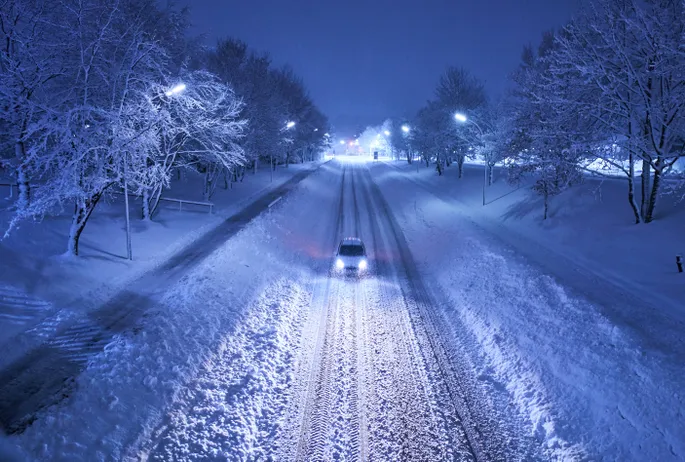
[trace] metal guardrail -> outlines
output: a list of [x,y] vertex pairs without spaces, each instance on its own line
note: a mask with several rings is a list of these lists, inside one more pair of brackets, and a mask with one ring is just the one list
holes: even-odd
[[209,214],[213,214],[214,205],[212,202],[196,201],[180,199],[173,198],[161,197],[160,201],[174,202],[178,202],[179,206],[179,211],[182,211],[183,204],[197,205],[202,206],[207,206],[209,210]]
[[[183,211],[183,204],[195,205],[208,207],[209,214],[213,214],[215,204],[211,202],[201,201],[197,201],[181,199],[164,197],[160,197],[160,201],[175,202],[179,203],[179,211]],[[129,193],[129,197],[139,198],[141,196]],[[123,191],[114,191],[113,194],[123,195]]]

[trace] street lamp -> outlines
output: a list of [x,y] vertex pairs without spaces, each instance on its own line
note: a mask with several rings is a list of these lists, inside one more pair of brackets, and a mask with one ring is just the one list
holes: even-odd
[[385,136],[390,136],[391,133],[389,132],[391,131],[385,130],[384,132]]
[[456,113],[454,116],[456,120],[462,123],[466,123],[468,120],[468,119],[464,114],[460,113]]
[[340,144],[343,145],[345,144],[345,141],[344,140],[340,140]]
[[166,92],[165,95],[168,97],[178,94],[182,92],[186,89],[186,85],[184,83],[180,83],[175,86]]
[[[401,130],[403,131],[405,137],[407,136],[410,131],[410,127],[407,125],[405,124],[401,126]],[[410,152],[407,154],[412,157],[410,158],[413,159],[413,153],[411,153],[411,150],[408,144],[407,143],[407,147]],[[419,162],[416,162],[417,170],[417,174],[419,171]]]
[[[469,122],[475,126],[479,133],[482,138],[484,136],[484,132],[478,123],[468,118],[462,113],[457,112],[454,116],[455,120],[461,123],[465,123]],[[488,174],[488,166],[487,162],[484,157],[484,181],[482,191],[482,205],[485,206],[486,204],[486,189]]]
[[289,121],[288,123],[287,121],[286,128],[289,129],[295,126],[297,124],[293,121]]
[[[126,239],[127,255],[128,260],[132,260],[132,242],[130,221],[130,217],[127,180],[128,176],[128,157],[127,155],[128,151],[126,151],[123,160],[123,184],[124,194],[125,216]],[[183,83],[179,83],[164,93],[168,97],[180,94],[186,89],[186,85]],[[155,122],[136,135],[136,138],[156,126]],[[154,100],[161,97],[159,94],[152,98]],[[87,123],[85,126],[86,129],[91,126]]]

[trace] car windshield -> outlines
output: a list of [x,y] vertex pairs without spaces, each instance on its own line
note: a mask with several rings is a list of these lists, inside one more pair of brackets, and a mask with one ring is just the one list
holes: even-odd
[[339,251],[339,255],[344,256],[350,256],[354,257],[359,256],[364,256],[364,250],[363,246],[359,245],[349,244],[341,245]]

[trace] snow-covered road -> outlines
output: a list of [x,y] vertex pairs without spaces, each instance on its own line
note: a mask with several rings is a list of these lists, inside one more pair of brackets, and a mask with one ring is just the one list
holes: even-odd
[[[35,460],[362,460],[483,461],[498,460],[677,459],[683,450],[676,434],[683,428],[677,384],[682,374],[669,362],[654,362],[592,304],[524,260],[482,228],[387,167],[336,161],[326,164],[265,213],[242,225],[239,233],[219,234],[170,266],[188,265],[144,317],[94,343],[79,369],[74,371],[73,387],[13,440]],[[369,274],[360,279],[339,276],[333,269],[333,255],[341,237],[358,236],[364,240],[370,259]]]
[[[267,329],[277,338],[290,340],[275,347],[261,336],[244,335],[241,342],[217,353],[190,387],[188,394],[164,420],[143,452],[151,460],[198,460],[220,456],[232,460],[251,460],[267,456],[282,460],[490,460],[503,458],[505,454],[528,454],[531,450],[512,427],[502,428],[487,410],[488,402],[472,401],[477,397],[466,390],[459,379],[460,366],[442,342],[449,341],[434,323],[439,322],[431,313],[436,302],[423,284],[403,235],[364,164],[345,164],[322,174],[331,176],[324,181],[336,193],[317,205],[319,226],[309,230],[309,252],[319,257],[310,281],[300,281],[311,295],[305,304],[301,295],[293,297],[293,284],[281,284],[282,295],[268,295],[277,300],[296,300],[288,307],[274,308],[289,314],[282,316],[271,313]],[[331,272],[334,250],[343,236],[362,236],[373,262],[368,275],[360,280],[343,277]],[[258,380],[259,386],[246,384]]]

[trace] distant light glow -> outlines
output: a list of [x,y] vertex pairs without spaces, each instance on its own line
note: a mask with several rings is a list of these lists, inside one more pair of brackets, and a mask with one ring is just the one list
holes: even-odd
[[287,121],[286,128],[288,128],[289,129],[295,126],[297,124],[293,121],[289,121],[288,123]]
[[410,129],[407,125],[403,125],[401,128],[403,132],[407,133],[411,130]]
[[316,128],[315,127],[314,132],[318,132],[318,130],[320,129]]
[[340,140],[340,144],[343,145],[345,144],[345,141],[344,140]]
[[165,93],[167,97],[178,94],[182,92],[186,89],[186,85],[182,83],[180,83],[169,90]]
[[456,113],[454,116],[456,120],[462,123],[468,122],[466,121],[468,120],[467,118],[464,114],[460,113]]
[[391,131],[385,130],[384,132],[385,136],[390,136],[391,133],[389,132]]

